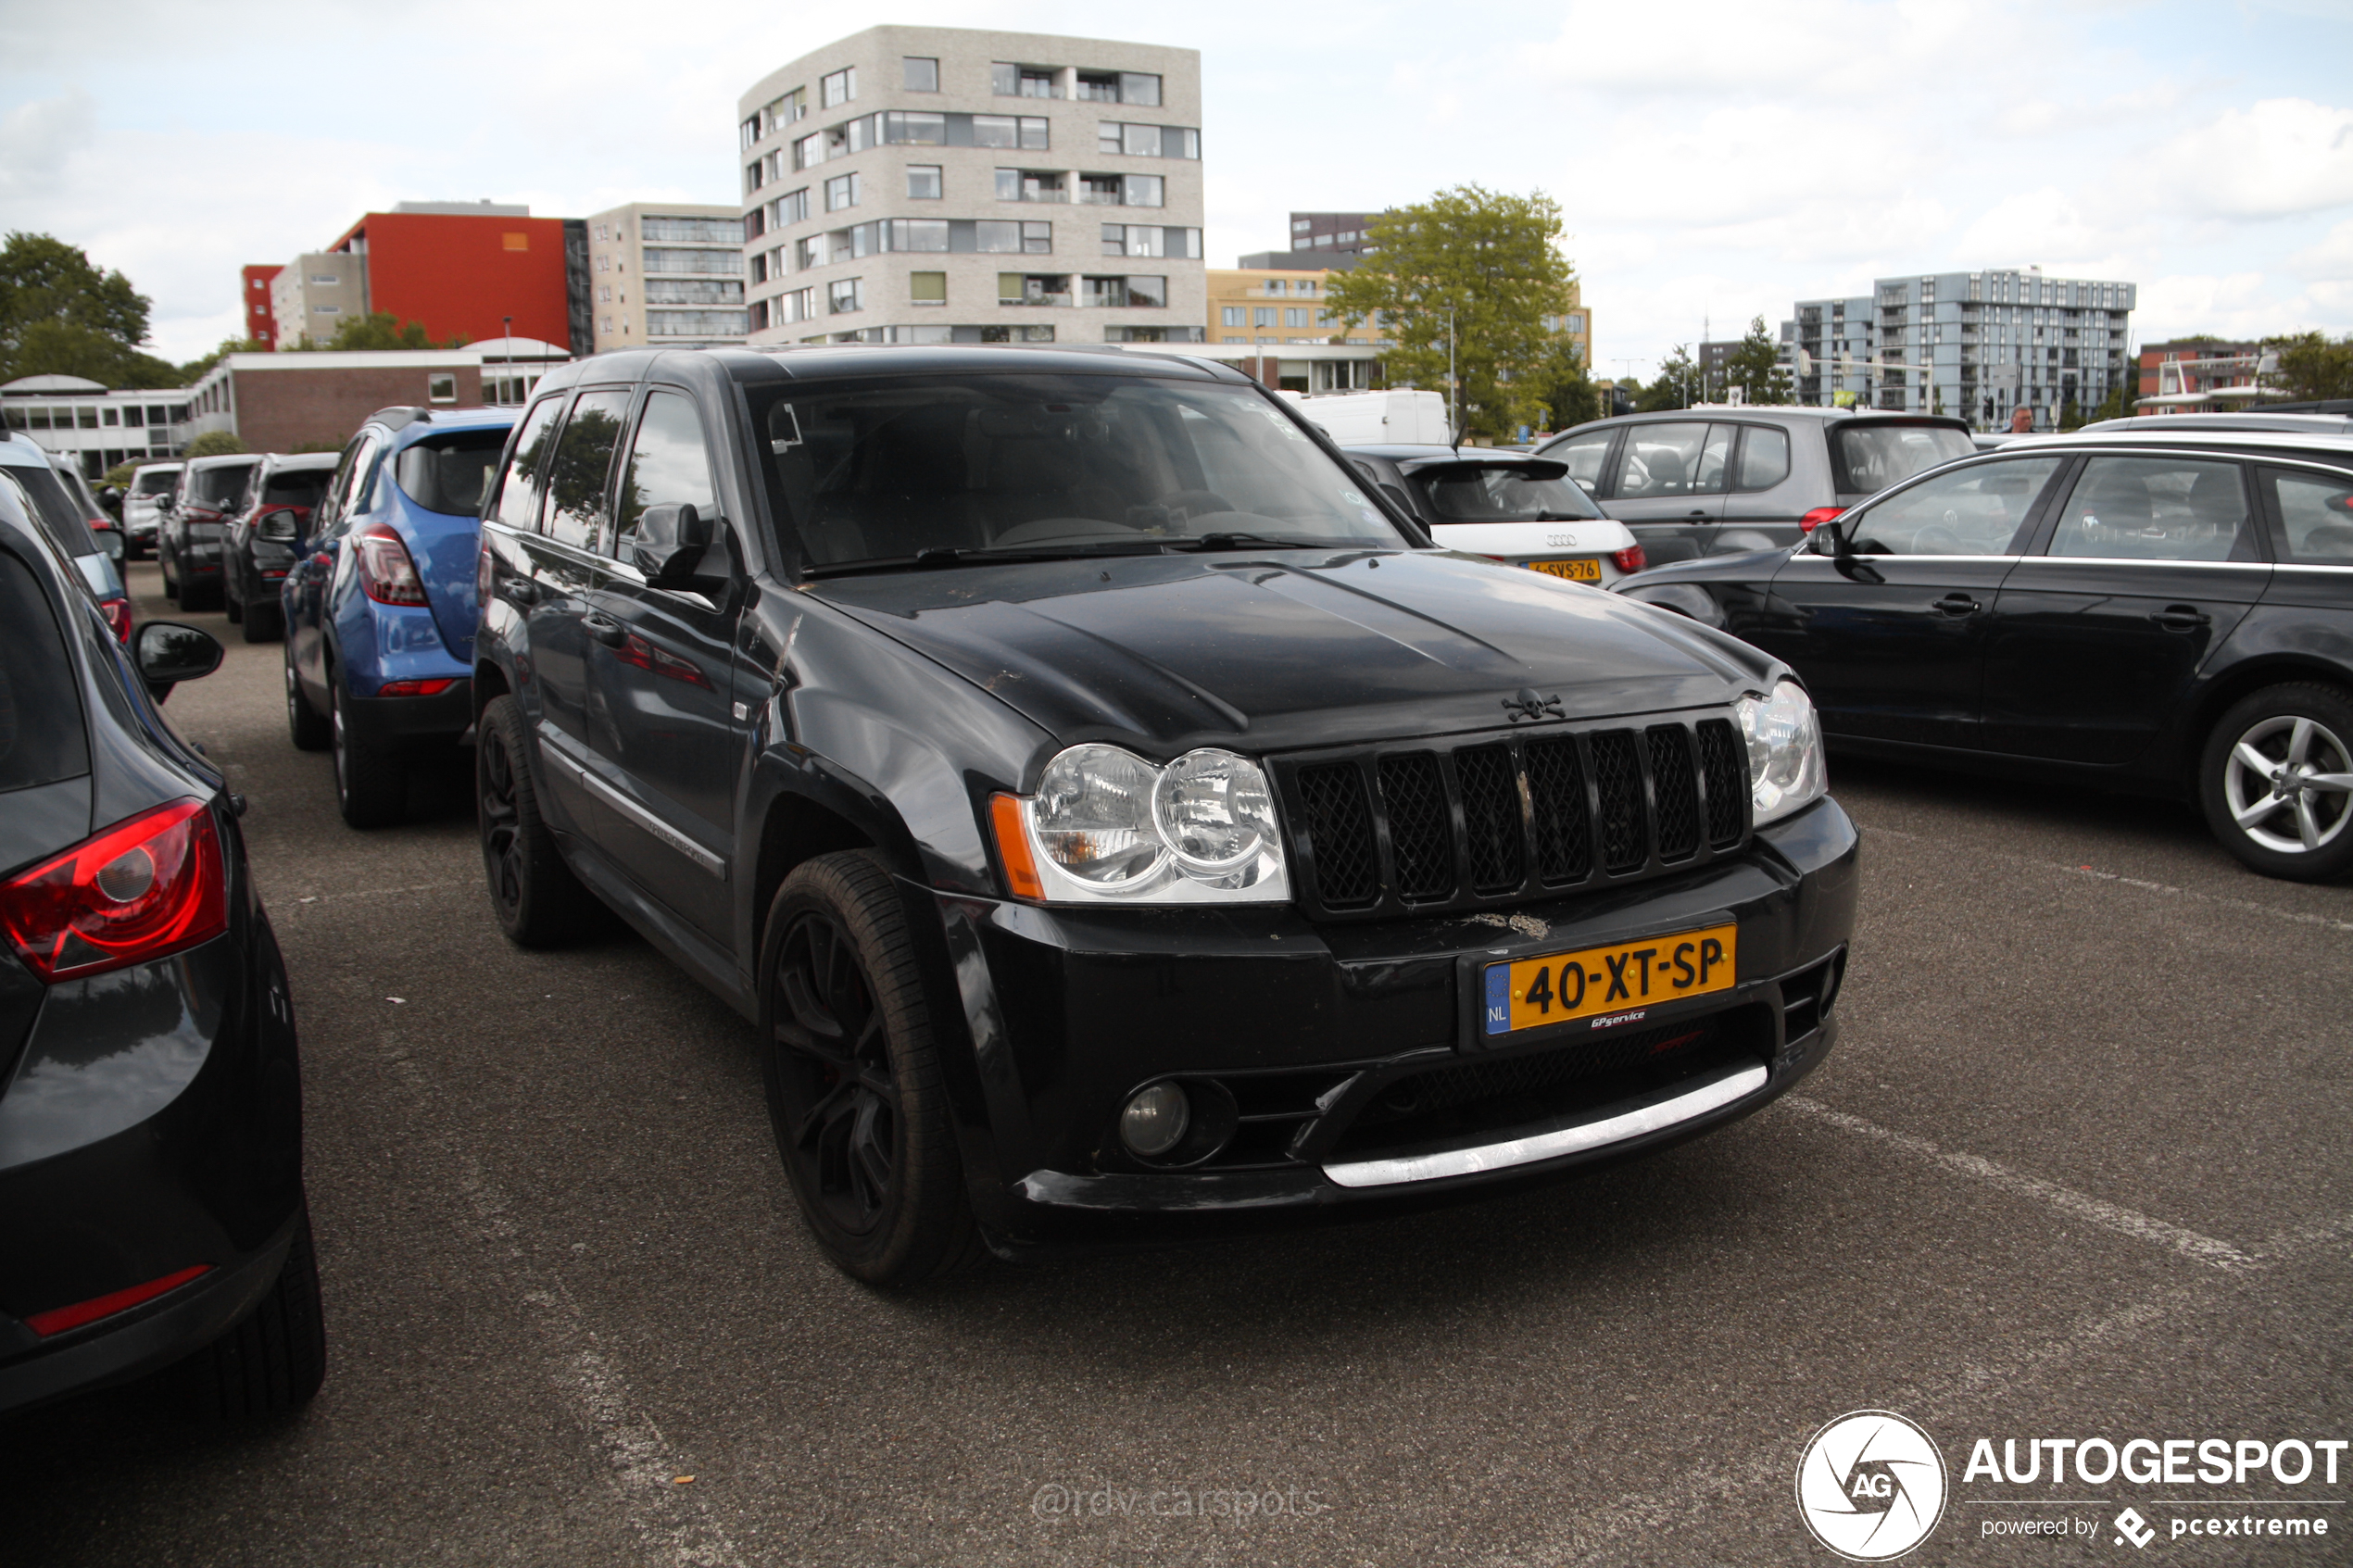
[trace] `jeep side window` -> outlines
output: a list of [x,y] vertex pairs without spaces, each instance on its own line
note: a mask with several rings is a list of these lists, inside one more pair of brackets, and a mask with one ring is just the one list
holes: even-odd
[[705,519],[716,519],[719,511],[704,433],[695,406],[688,397],[673,392],[656,390],[648,398],[623,474],[614,545],[616,553],[635,532],[642,514],[650,506],[691,503]]
[[538,479],[547,455],[547,448],[554,422],[562,402],[560,396],[550,396],[536,404],[526,416],[511,458],[501,470],[483,516],[522,533],[537,531]]
[[607,547],[610,483],[613,456],[623,432],[631,395],[627,389],[597,389],[578,394],[547,463],[544,483],[548,498],[545,531],[555,540],[596,553]]

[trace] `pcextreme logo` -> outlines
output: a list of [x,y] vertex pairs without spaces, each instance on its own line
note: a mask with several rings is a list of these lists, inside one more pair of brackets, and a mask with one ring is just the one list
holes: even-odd
[[1941,1452],[1924,1430],[1905,1417],[1887,1411],[1861,1410],[1836,1418],[1815,1434],[1801,1458],[1795,1483],[1799,1512],[1809,1532],[1827,1549],[1849,1561],[1873,1562],[1898,1558],[1923,1541],[1941,1519],[1946,1500],[1947,1476]]

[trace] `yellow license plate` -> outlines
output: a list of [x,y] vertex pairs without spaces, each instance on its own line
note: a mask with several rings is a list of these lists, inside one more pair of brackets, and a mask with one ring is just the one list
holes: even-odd
[[1727,924],[1526,960],[1489,964],[1484,971],[1483,1034],[1491,1036],[1587,1018],[1616,1023],[1633,1023],[1652,1006],[1731,988],[1735,983],[1737,925]]
[[1574,558],[1576,559],[1529,561],[1524,563],[1529,569],[1554,576],[1580,582],[1597,583],[1601,581],[1601,568],[1597,558]]

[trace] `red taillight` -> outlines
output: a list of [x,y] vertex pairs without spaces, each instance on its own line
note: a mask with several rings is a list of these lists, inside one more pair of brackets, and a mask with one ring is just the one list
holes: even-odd
[[1809,533],[1822,523],[1834,520],[1842,515],[1844,508],[1834,507],[1824,507],[1812,509],[1800,518],[1800,525],[1803,532]]
[[129,598],[109,598],[100,602],[99,608],[107,621],[120,641],[128,642],[132,627],[132,610]]
[[1638,544],[1612,552],[1612,558],[1621,572],[1630,574],[1642,571],[1646,564],[1646,552],[1642,546]]
[[429,603],[409,552],[396,532],[388,525],[376,524],[357,536],[359,575],[368,597],[388,605],[423,607]]
[[457,678],[403,679],[386,683],[378,688],[377,696],[390,697],[433,696],[447,690],[455,684]]
[[193,1280],[210,1271],[210,1264],[196,1264],[148,1282],[78,1303],[31,1314],[22,1321],[40,1337],[50,1337],[141,1304]]
[[123,822],[0,885],[0,925],[27,965],[45,983],[95,973],[164,956],[209,939],[227,929],[226,892],[220,844],[209,811],[203,802],[191,798],[171,803]]

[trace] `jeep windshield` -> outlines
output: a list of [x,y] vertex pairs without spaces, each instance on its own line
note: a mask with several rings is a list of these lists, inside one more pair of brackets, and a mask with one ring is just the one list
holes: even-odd
[[813,568],[824,573],[976,560],[1220,548],[1398,547],[1411,544],[1355,480],[1270,400],[1251,388],[1139,377],[993,373],[765,386],[751,393],[755,426],[764,444],[761,465],[776,515],[799,533]]

